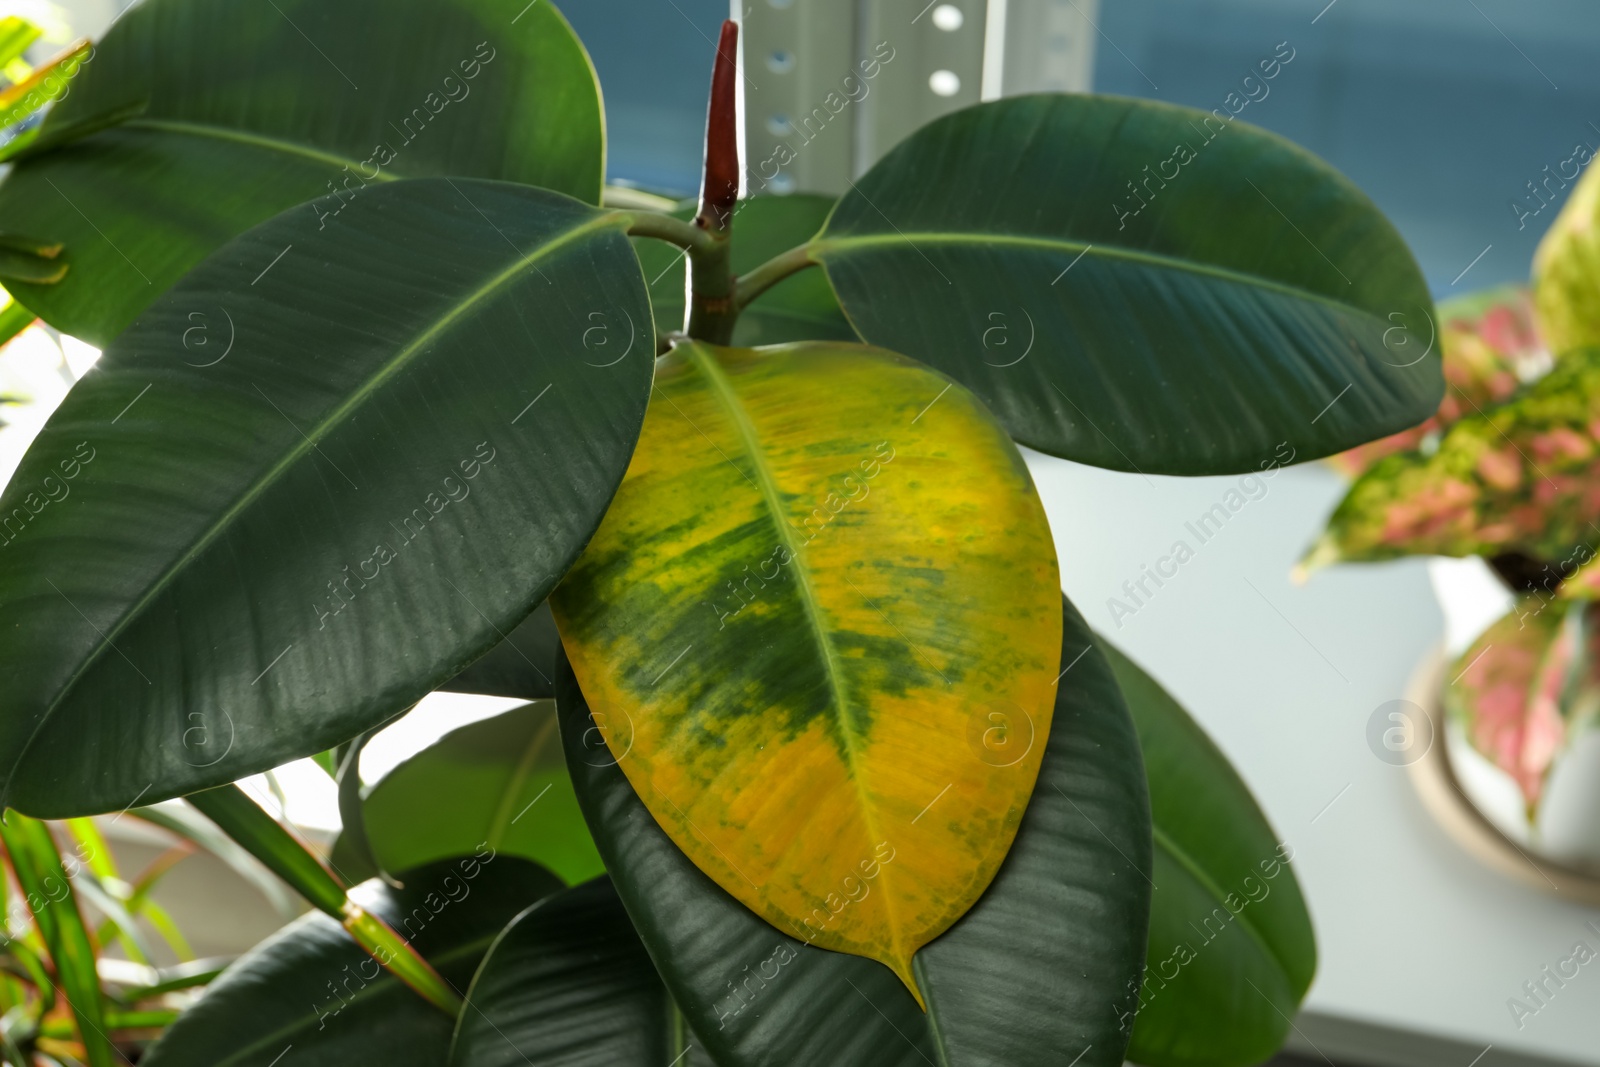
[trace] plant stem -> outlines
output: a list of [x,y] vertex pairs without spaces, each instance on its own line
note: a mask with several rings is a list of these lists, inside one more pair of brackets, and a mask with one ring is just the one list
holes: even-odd
[[731,222],[739,190],[740,166],[737,141],[737,24],[727,19],[722,27],[713,70],[706,130],[706,143],[699,211],[694,223],[710,241],[707,246],[689,249],[690,295],[686,331],[693,338],[717,344],[730,344],[738,313],[731,264]]
[[757,297],[780,281],[816,263],[810,256],[810,245],[801,245],[784,252],[737,279],[735,297],[736,310],[741,310]]
[[627,232],[631,235],[658,238],[691,251],[711,249],[714,238],[696,224],[653,212],[635,211],[629,213],[632,219]]
[[710,253],[690,253],[691,296],[685,331],[691,338],[719,345],[730,345],[738,312],[734,297],[734,281],[730,266],[730,243],[725,236]]
[[342,923],[353,938],[369,955],[430,1003],[452,1016],[457,1015],[463,1006],[460,996],[414,948],[381,918],[363,909],[352,901],[348,901]]
[[381,965],[439,1009],[454,1017],[462,1006],[462,1000],[412,946],[381,919],[350,899],[341,885],[325,865],[237,786],[231,784],[189,795],[186,799],[314,906],[339,921],[358,944]]

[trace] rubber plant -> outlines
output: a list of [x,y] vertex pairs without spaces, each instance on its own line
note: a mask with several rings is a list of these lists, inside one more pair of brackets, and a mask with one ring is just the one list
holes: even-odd
[[[1327,456],[1419,423],[1440,404],[1441,361],[1400,325],[1432,315],[1425,282],[1395,230],[1353,185],[1310,154],[1228,115],[1115,97],[1046,94],[989,102],[944,116],[907,138],[841,196],[739,197],[757,182],[738,160],[736,27],[716,44],[700,198],[689,206],[602,185],[605,137],[598,86],[584,50],[553,6],[496,0],[145,0],[123,15],[0,186],[0,220],[64,245],[64,278],[10,283],[30,312],[106,350],[40,433],[0,502],[0,801],[33,817],[79,817],[183,795],[316,907],[228,968],[144,1057],[147,1064],[785,1064],[1253,1064],[1277,1048],[1315,970],[1312,932],[1289,855],[1223,756],[1156,682],[1092,633],[1060,591],[1055,544],[1019,446],[1122,471],[1198,476],[1257,470],[1289,443],[1300,458]],[[238,792],[237,779],[314,754],[338,777],[346,829],[326,864]],[[440,687],[526,698],[526,705],[448,736],[374,785],[359,778],[363,739]]]
[[1484,558],[1515,598],[1513,605],[1445,670],[1444,705],[1472,747],[1510,777],[1520,791],[1528,824],[1535,827],[1547,781],[1563,754],[1600,713],[1600,565],[1593,563],[1600,535],[1600,255],[1594,238],[1600,170],[1588,167],[1536,250],[1531,285],[1508,285],[1441,304],[1439,330],[1447,392],[1436,414],[1420,427],[1331,459],[1356,478],[1301,565],[1306,570],[1335,562],[1370,562],[1421,554]]

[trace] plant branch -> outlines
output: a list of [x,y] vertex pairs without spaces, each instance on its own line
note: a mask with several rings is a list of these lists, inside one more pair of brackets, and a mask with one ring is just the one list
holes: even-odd
[[786,278],[806,268],[816,265],[816,261],[811,258],[809,245],[801,245],[779,254],[736,280],[735,308],[742,311],[748,304],[774,285]]
[[690,251],[710,251],[716,239],[693,222],[688,222],[666,215],[644,211],[627,212],[632,217],[628,230],[629,235],[651,237],[666,241]]
[[232,784],[189,795],[186,799],[239,844],[306,898],[311,904],[340,922],[356,942],[375,960],[429,1002],[454,1017],[463,1005],[459,996],[415,949],[385,922],[350,899],[331,871],[312,853],[238,787]]
[[739,189],[740,167],[737,138],[737,24],[727,19],[722,27],[713,70],[706,131],[706,145],[699,211],[694,224],[709,240],[709,246],[689,249],[690,295],[686,329],[691,337],[717,344],[730,344],[738,311],[735,301],[730,249],[731,223]]

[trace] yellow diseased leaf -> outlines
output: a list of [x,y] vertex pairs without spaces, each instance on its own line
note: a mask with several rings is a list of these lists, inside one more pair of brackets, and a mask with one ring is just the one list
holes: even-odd
[[655,391],[632,464],[596,536],[551,600],[565,648],[610,752],[663,829],[719,885],[777,927],[815,945],[881,960],[918,996],[910,958],[973,905],[1003,861],[1033,789],[1052,712],[1062,628],[1057,563],[1043,509],[1017,449],[980,401],[939,373],[884,350],[854,344],[810,343],[755,350],[718,348],[682,343],[658,363]]

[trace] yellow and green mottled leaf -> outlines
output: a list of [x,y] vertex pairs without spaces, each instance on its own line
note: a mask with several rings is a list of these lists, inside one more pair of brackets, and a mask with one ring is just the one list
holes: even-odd
[[943,375],[885,350],[848,343],[805,343],[765,349],[723,349],[689,341],[662,358],[639,446],[616,498],[586,552],[551,600],[563,642],[610,753],[668,836],[724,889],[777,927],[816,945],[883,961],[916,993],[910,957],[975,903],[1004,860],[1035,783],[1051,716],[1061,637],[1058,570],[1047,521],[1019,452],[981,402]]
[[1349,477],[1357,477],[1384,456],[1417,449],[1459,420],[1486,410],[1510,398],[1522,386],[1543,376],[1552,367],[1552,358],[1538,330],[1531,291],[1526,285],[1510,284],[1443,301],[1437,305],[1438,320],[1435,326],[1446,388],[1436,414],[1416,426],[1329,457],[1328,463]]
[[1385,457],[1354,483],[1303,563],[1308,567],[1341,561],[1372,561],[1414,554],[1494,556],[1511,552],[1548,563],[1565,576],[1600,536],[1600,349],[1583,349],[1565,355],[1553,371],[1513,401],[1460,420],[1445,433],[1433,454],[1412,452]]
[[1572,557],[1555,576],[1556,593],[1560,598],[1571,601],[1600,601],[1600,560],[1591,549],[1586,548],[1574,553]]
[[1533,289],[1541,327],[1552,351],[1559,355],[1579,346],[1600,345],[1600,168],[1590,165],[1538,246],[1533,263]]

